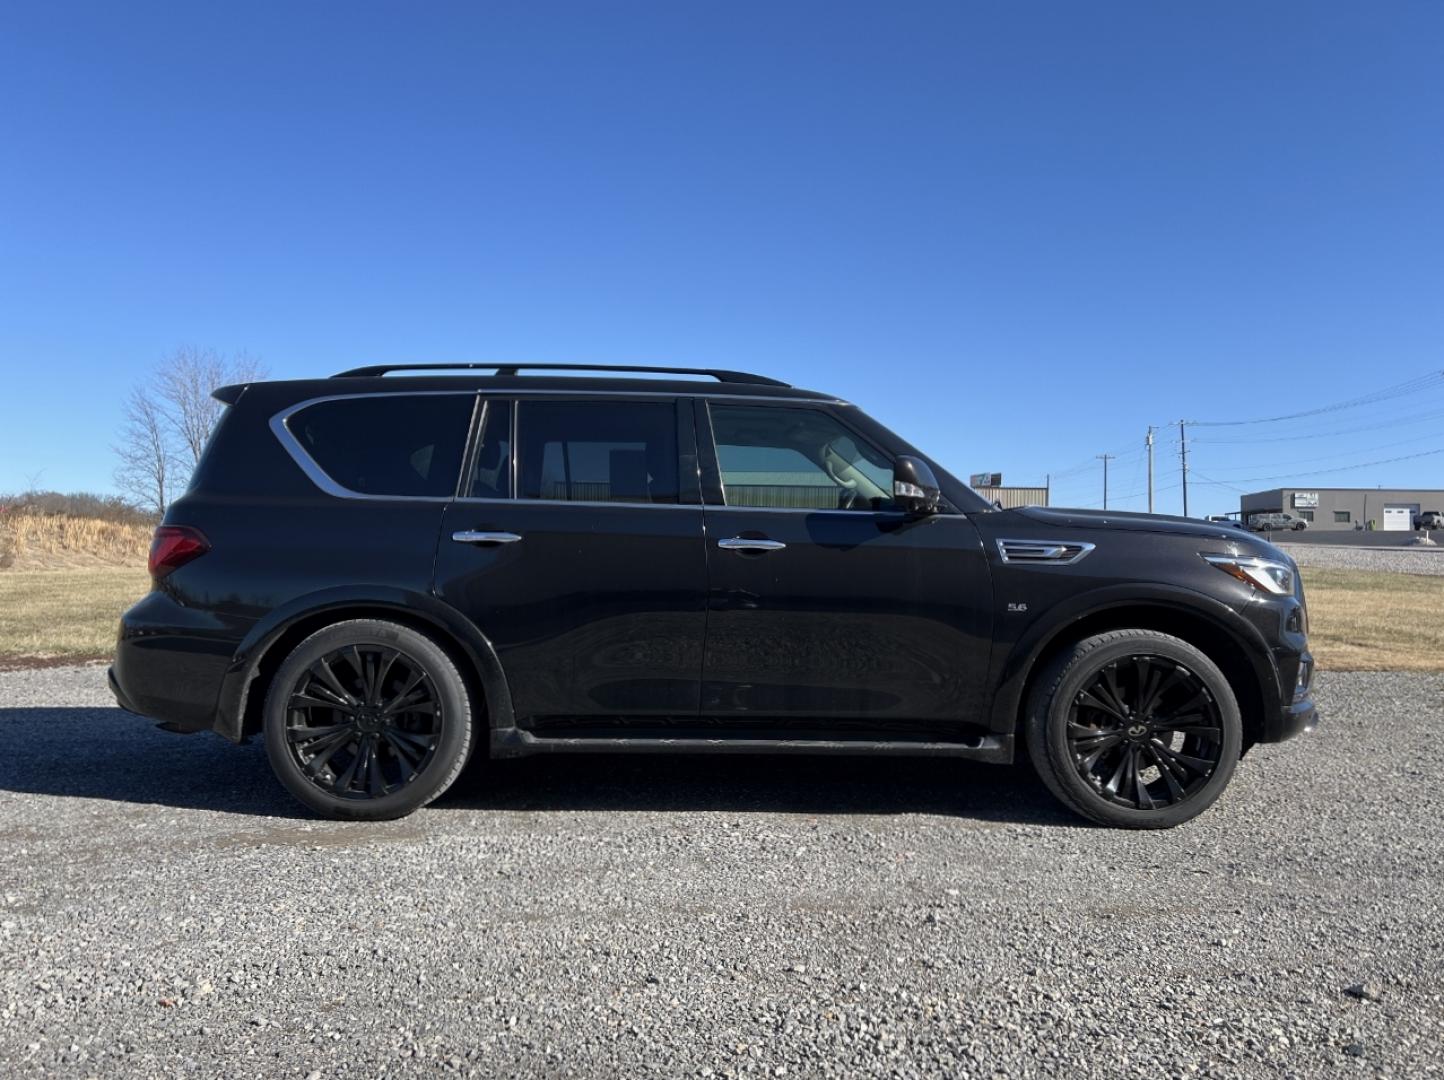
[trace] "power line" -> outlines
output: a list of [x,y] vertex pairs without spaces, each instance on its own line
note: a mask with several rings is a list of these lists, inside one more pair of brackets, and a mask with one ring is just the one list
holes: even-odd
[[1274,480],[1293,479],[1300,477],[1323,475],[1354,470],[1436,455],[1444,453],[1444,447],[1414,454],[1326,469],[1246,478],[1235,478],[1238,483],[1251,483]]
[[1387,443],[1363,448],[1356,448],[1331,454],[1314,455],[1307,458],[1253,463],[1246,465],[1229,466],[1223,470],[1224,473],[1255,470],[1261,468],[1283,467],[1297,464],[1301,465],[1370,453],[1395,447],[1436,440],[1439,436],[1438,431],[1432,431]]
[[1376,430],[1381,422],[1386,422],[1391,426],[1400,426],[1410,423],[1427,421],[1444,417],[1444,410],[1435,409],[1423,412],[1393,416],[1350,427],[1297,432],[1290,434],[1256,438],[1213,438],[1195,439],[1195,443],[1206,443],[1210,445],[1250,445],[1264,443],[1304,441],[1321,438],[1329,438],[1366,431]]
[[1294,420],[1372,404],[1419,392],[1444,382],[1444,371],[1435,371],[1399,384],[1339,402],[1309,410],[1283,415],[1242,420],[1210,421],[1189,421],[1191,425],[1212,427],[1219,426],[1241,426]]

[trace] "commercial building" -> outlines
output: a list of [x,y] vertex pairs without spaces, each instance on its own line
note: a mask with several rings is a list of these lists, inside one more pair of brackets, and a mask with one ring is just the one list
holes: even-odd
[[1351,530],[1359,528],[1408,531],[1413,529],[1415,520],[1422,511],[1444,511],[1444,489],[1324,488],[1282,488],[1241,495],[1240,512],[1246,522],[1252,514],[1284,512],[1308,522],[1309,528],[1327,530]]
[[973,487],[977,494],[990,501],[1000,503],[1005,510],[1025,506],[1049,506],[1049,487],[1014,487],[989,485]]

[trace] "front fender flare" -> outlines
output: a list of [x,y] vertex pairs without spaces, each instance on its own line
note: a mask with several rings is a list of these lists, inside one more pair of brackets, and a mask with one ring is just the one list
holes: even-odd
[[297,597],[274,609],[252,627],[236,650],[224,674],[219,695],[214,730],[232,741],[241,741],[251,688],[268,654],[275,644],[300,623],[331,613],[338,621],[345,618],[394,616],[398,621],[422,625],[458,648],[470,663],[481,686],[491,727],[514,727],[514,715],[509,687],[493,644],[477,627],[451,607],[427,594],[391,585],[350,585],[330,588]]
[[1159,583],[1131,583],[1107,586],[1074,596],[1048,609],[1041,617],[1031,623],[1002,658],[994,673],[995,692],[990,719],[993,731],[1015,731],[1024,690],[1040,658],[1074,626],[1111,610],[1148,609],[1156,614],[1181,611],[1204,620],[1231,639],[1247,658],[1259,683],[1266,715],[1272,715],[1279,706],[1278,670],[1273,654],[1260,632],[1233,607],[1209,595],[1185,588]]

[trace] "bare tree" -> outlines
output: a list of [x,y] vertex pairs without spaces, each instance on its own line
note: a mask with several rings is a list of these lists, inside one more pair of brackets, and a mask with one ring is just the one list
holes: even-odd
[[225,406],[210,395],[219,386],[265,378],[266,370],[259,360],[243,352],[224,359],[216,350],[183,345],[159,365],[146,386],[136,387],[126,401],[124,425],[115,451],[120,461],[114,476],[117,486],[137,504],[163,515],[171,494],[184,486]]
[[125,405],[125,422],[120,434],[120,441],[114,448],[120,462],[114,474],[115,483],[130,499],[143,508],[163,515],[173,486],[174,460],[170,434],[160,406],[145,389],[138,387],[133,389]]
[[176,439],[178,452],[191,469],[198,462],[210,433],[219,419],[224,406],[210,395],[215,389],[224,385],[253,381],[266,375],[263,365],[256,359],[243,352],[225,360],[215,350],[183,345],[157,371],[155,391],[159,398],[165,419]]

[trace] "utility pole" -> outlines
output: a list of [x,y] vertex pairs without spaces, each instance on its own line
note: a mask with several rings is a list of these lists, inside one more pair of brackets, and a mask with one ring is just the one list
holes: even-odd
[[1186,421],[1181,420],[1178,422],[1180,437],[1181,469],[1183,516],[1188,517],[1188,478],[1187,445],[1185,429]]
[[1154,510],[1154,435],[1155,427],[1150,425],[1147,430],[1146,439],[1147,461],[1147,501],[1148,513],[1152,514]]
[[1045,506],[1051,506],[1051,474],[1045,474]]
[[1104,453],[1096,456],[1103,461],[1103,507],[1106,511],[1108,507],[1108,462],[1117,456]]

